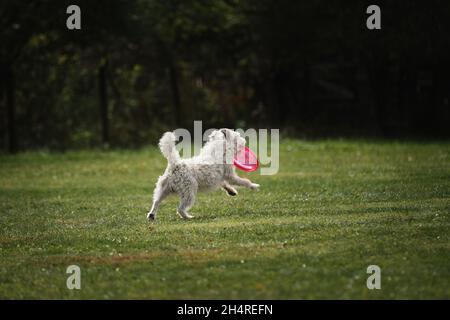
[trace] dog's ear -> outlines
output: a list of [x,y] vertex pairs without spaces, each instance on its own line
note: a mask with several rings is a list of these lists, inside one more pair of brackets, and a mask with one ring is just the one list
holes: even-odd
[[221,129],[220,131],[222,132],[226,140],[228,138],[227,133],[227,129]]
[[209,134],[208,139],[209,141],[221,139],[223,138],[223,135],[220,130],[214,130]]

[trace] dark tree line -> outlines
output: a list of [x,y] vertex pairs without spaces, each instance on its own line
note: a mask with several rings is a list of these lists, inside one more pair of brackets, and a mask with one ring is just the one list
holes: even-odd
[[[382,30],[366,29],[366,9],[370,2],[360,1],[215,0],[171,0],[23,1],[2,0],[0,4],[0,149],[11,151],[43,147],[59,149],[107,145],[133,147],[154,142],[164,130],[192,126],[193,120],[204,120],[204,127],[279,127],[288,135],[309,136],[449,137],[450,5],[449,1],[378,1],[382,14]],[[82,30],[69,31],[66,27],[66,7],[76,3],[81,9]]]

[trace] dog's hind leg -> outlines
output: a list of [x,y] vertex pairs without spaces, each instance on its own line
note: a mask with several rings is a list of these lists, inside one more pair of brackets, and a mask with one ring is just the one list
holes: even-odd
[[193,205],[194,204],[197,191],[197,187],[195,186],[190,186],[192,187],[183,190],[179,193],[180,195],[180,203],[178,209],[178,214],[182,217],[186,219],[189,219],[194,217],[187,212]]
[[158,209],[162,201],[170,194],[170,190],[167,184],[167,182],[165,178],[160,178],[157,183],[154,191],[153,198],[153,203],[151,208],[147,215],[147,219],[150,220],[155,220],[157,212]]
[[234,189],[231,185],[226,182],[224,182],[222,186],[222,187],[228,194],[228,195],[232,196],[236,196],[238,194],[236,189]]

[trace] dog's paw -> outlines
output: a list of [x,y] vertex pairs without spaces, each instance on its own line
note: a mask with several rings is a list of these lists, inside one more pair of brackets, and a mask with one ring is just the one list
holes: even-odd
[[229,192],[227,189],[227,194],[230,196],[237,196],[238,194],[238,192],[233,190],[234,191],[229,190]]
[[260,185],[255,183],[251,183],[250,189],[253,190],[258,190],[260,186]]
[[151,213],[148,213],[147,218],[149,221],[154,221],[155,219],[155,214]]
[[194,216],[186,212],[182,212],[178,211],[177,212],[179,215],[180,216],[184,219],[190,219],[194,218]]

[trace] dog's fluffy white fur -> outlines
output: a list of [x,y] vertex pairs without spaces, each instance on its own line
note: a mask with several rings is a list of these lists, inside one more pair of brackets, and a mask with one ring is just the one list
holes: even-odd
[[236,173],[233,164],[233,158],[245,145],[245,139],[241,137],[239,133],[229,129],[214,130],[209,136],[208,140],[198,156],[187,159],[181,159],[178,152],[175,147],[176,137],[173,132],[166,132],[160,140],[159,145],[161,151],[168,161],[168,165],[164,173],[157,181],[153,196],[153,205],[147,216],[150,221],[156,218],[157,211],[164,198],[171,194],[178,194],[180,198],[180,203],[178,209],[179,215],[184,218],[192,218],[188,211],[193,205],[198,191],[209,190],[221,187],[230,195],[235,196],[237,192],[232,185],[244,186],[254,190],[260,186],[250,181],[251,180],[240,178]]

